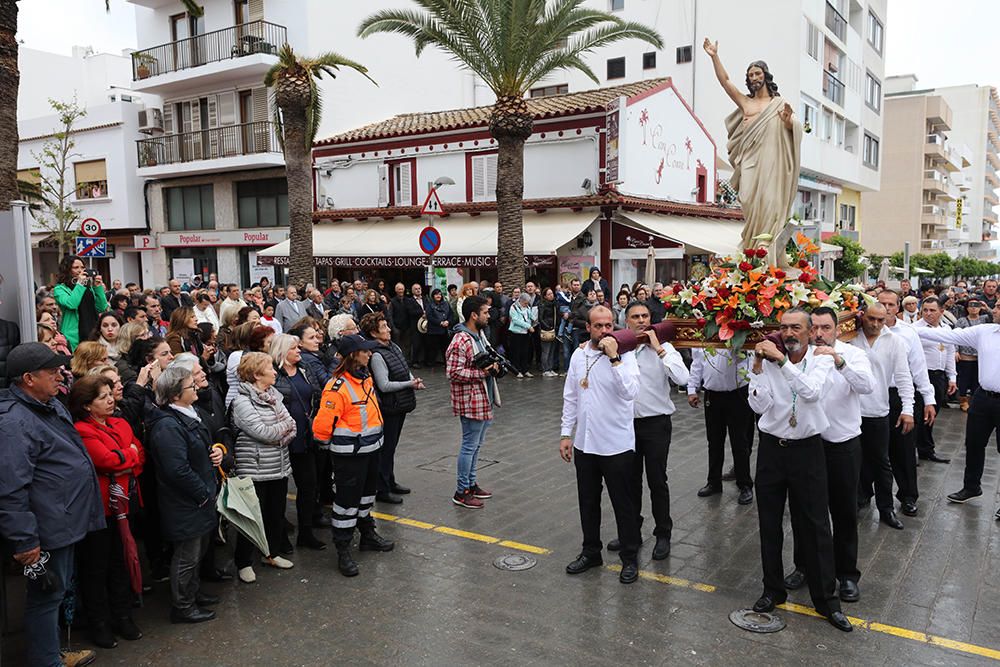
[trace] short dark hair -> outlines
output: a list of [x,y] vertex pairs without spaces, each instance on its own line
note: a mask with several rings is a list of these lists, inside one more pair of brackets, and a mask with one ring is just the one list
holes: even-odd
[[647,303],[637,300],[633,300],[628,303],[625,309],[625,314],[627,318],[630,313],[634,308],[639,307],[646,308],[647,312],[651,312]]
[[159,302],[159,297],[154,294],[147,294],[143,296],[142,301],[143,304],[146,305],[150,299],[154,300],[158,302]]
[[85,408],[97,398],[104,387],[114,388],[114,382],[109,378],[103,375],[83,375],[75,380],[68,396],[68,406],[71,414],[76,421],[81,421],[87,417],[88,413]]
[[363,316],[358,324],[359,331],[367,338],[372,339],[374,334],[378,331],[381,322],[387,320],[382,312],[375,312],[369,313]]
[[929,296],[924,298],[921,302],[921,309],[925,305],[929,304],[933,304],[939,307],[941,306],[941,302],[939,298],[935,296]]
[[486,299],[478,295],[474,295],[466,298],[463,302],[462,307],[462,314],[465,321],[470,321],[472,313],[478,313],[482,307],[488,305],[488,303]]
[[125,284],[125,288],[129,288],[133,286],[138,287],[138,284],[135,282],[128,282]]
[[883,289],[875,296],[880,296],[886,293],[892,294],[896,299],[898,305],[900,301],[900,297],[899,293],[894,290],[888,289]]
[[275,334],[275,330],[270,327],[259,325],[253,328],[248,337],[246,351],[263,351],[264,343],[267,338]]
[[812,312],[812,317],[814,318],[820,316],[826,315],[832,318],[835,325],[837,324],[838,320],[838,315],[836,311],[832,308],[824,306],[819,306],[821,307],[814,308]]
[[141,311],[145,314],[146,310],[144,306],[130,306],[125,309],[124,314],[126,320],[130,320],[135,318],[137,313]]

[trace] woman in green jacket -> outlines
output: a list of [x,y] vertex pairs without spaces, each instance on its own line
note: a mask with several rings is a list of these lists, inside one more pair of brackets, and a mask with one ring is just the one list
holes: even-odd
[[98,320],[98,315],[108,309],[108,303],[102,278],[99,274],[92,277],[86,273],[83,260],[76,256],[66,255],[60,263],[58,282],[54,289],[53,296],[62,313],[60,328],[72,350],[94,330]]

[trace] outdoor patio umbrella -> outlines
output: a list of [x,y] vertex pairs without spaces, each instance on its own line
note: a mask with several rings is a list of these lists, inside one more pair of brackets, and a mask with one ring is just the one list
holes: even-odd
[[652,237],[650,237],[646,261],[644,281],[651,289],[656,281],[655,250]]
[[123,487],[117,483],[112,474],[109,488],[110,496],[110,509],[116,521],[123,549],[125,562],[132,590],[137,595],[141,595],[142,589],[142,576],[137,547],[128,522],[129,495]]
[[244,476],[229,477],[222,473],[223,477],[222,487],[216,502],[217,511],[248,539],[264,554],[271,554],[264,529],[262,516],[252,479]]

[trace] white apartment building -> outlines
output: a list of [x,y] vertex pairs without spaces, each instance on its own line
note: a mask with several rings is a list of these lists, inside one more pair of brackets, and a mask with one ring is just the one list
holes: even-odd
[[[89,47],[74,47],[70,56],[26,48],[19,49],[20,83],[18,97],[18,178],[30,182],[39,182],[41,175],[39,160],[44,144],[60,126],[48,100],[69,101],[74,97],[87,114],[76,122],[73,139],[75,143],[67,175],[72,205],[80,210],[81,219],[96,218],[108,243],[108,258],[94,260],[94,267],[108,279],[151,283],[152,277],[135,243],[136,237],[147,233],[142,179],[136,175],[135,141],[140,138],[140,118],[147,106],[154,109],[160,105],[158,98],[129,91],[131,59],[125,56],[93,52]],[[51,282],[57,270],[59,249],[45,226],[37,221],[33,226],[33,248],[34,280],[39,285]]]

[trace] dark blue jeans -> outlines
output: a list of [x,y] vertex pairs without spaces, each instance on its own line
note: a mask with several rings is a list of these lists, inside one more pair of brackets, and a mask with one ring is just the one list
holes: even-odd
[[27,581],[27,594],[24,612],[24,628],[27,650],[27,662],[34,667],[61,667],[59,628],[58,622],[59,608],[72,579],[74,564],[74,545],[48,551],[49,559],[45,566],[50,575],[51,590],[42,591],[42,579]]

